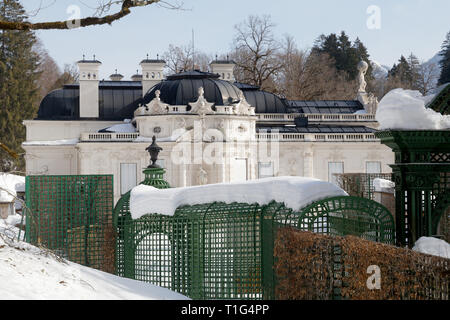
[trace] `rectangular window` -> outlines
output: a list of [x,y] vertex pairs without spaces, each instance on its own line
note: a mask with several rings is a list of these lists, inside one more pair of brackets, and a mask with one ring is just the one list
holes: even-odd
[[273,162],[259,162],[258,165],[258,176],[259,178],[263,178],[274,177],[274,171]]
[[367,162],[366,163],[366,173],[369,174],[380,174],[381,172],[381,162],[369,161]]
[[231,166],[231,171],[230,178],[231,182],[240,182],[247,181],[248,177],[247,172],[247,159],[234,159]]
[[133,163],[129,164],[123,162],[120,166],[120,177],[121,193],[122,195],[126,193],[136,186],[137,184],[137,164]]
[[329,162],[328,167],[328,181],[337,185],[338,185],[337,176],[336,178],[335,174],[343,174],[344,172],[344,163],[342,162]]

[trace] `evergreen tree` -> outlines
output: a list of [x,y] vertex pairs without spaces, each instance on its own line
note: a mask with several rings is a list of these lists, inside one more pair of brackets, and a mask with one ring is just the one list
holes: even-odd
[[[32,119],[36,114],[38,107],[38,94],[37,81],[39,74],[37,70],[39,58],[37,54],[33,51],[33,46],[37,42],[33,32],[27,31],[20,31],[0,30],[0,141],[10,149],[19,154],[24,154],[20,144],[25,140],[25,128],[21,122],[26,119]],[[3,0],[0,4],[0,20],[20,22],[27,19],[25,12],[18,0]],[[24,170],[24,159],[21,157],[14,161],[8,154],[0,151],[0,171]]]
[[406,58],[402,55],[400,59],[398,60],[398,64],[394,64],[392,68],[388,73],[388,77],[395,77],[399,78],[402,82],[406,82],[409,80],[409,76],[411,72],[410,66]]
[[388,72],[388,78],[399,86],[405,89],[420,90],[421,66],[419,59],[412,53],[406,58],[403,54],[399,60],[398,59],[398,64],[394,64],[393,68]]
[[[340,35],[333,34],[327,35],[329,36],[322,35],[317,39],[313,48],[313,53],[325,53],[335,60],[335,65],[337,70],[346,72],[350,80],[356,79],[358,72],[357,65],[362,60],[369,62],[369,54],[367,49],[358,37],[353,44],[344,31],[342,31]],[[367,73],[367,78],[372,79],[372,68],[369,63],[369,69]]]
[[442,46],[442,50],[439,54],[443,57],[440,63],[442,68],[441,74],[438,83],[438,85],[442,85],[448,83],[450,83],[450,32],[446,35],[446,39],[443,44]]

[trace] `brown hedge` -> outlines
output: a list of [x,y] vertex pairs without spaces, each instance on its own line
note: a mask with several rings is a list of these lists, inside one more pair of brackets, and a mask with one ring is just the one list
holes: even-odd
[[[335,237],[299,231],[291,228],[281,228],[277,233],[274,251],[277,283],[275,293],[276,299],[286,300],[319,299],[386,300],[410,299],[417,300],[449,300],[450,260],[443,258],[421,254],[408,249],[400,248],[370,241],[351,236],[345,237]],[[381,289],[369,290],[366,283],[371,274],[367,274],[367,268],[372,265],[377,265],[381,271]]]

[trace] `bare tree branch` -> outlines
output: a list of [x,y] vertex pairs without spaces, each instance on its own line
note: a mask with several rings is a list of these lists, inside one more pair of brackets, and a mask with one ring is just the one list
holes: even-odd
[[105,1],[99,1],[96,10],[96,14],[100,15],[110,11],[113,6],[121,4],[121,9],[116,13],[99,17],[88,17],[77,20],[72,20],[48,22],[40,22],[36,23],[26,22],[17,22],[0,20],[0,30],[46,30],[55,29],[64,30],[97,25],[111,24],[115,21],[119,20],[130,14],[132,8],[152,5],[157,4],[163,7],[171,9],[180,9],[182,4],[172,4],[166,1],[158,0],[107,0]]

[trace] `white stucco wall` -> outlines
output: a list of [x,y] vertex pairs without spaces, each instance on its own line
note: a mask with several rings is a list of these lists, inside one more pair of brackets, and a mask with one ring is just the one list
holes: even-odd
[[[145,150],[150,142],[106,143],[82,142],[71,146],[24,146],[27,153],[27,175],[38,174],[56,175],[65,174],[114,174],[114,197],[116,202],[120,197],[120,163],[135,163],[137,167],[137,183],[145,179],[141,171],[150,164],[149,155]],[[365,173],[367,161],[380,161],[383,173],[390,173],[392,169],[388,165],[394,162],[394,155],[390,149],[378,142],[350,142],[344,143],[314,142],[279,142],[279,157],[274,154],[274,176],[308,176],[328,181],[328,162],[344,162],[344,173]],[[193,163],[177,163],[177,153],[171,153],[175,148],[179,148],[182,142],[157,142],[163,149],[158,158],[163,161],[166,172],[166,180],[174,187],[195,185],[199,184],[199,171],[202,166],[207,173],[207,183],[231,182],[234,177],[242,175],[238,166],[244,163],[236,160],[245,160],[247,167],[247,179],[258,179],[258,161],[267,162],[258,156],[258,145],[246,142],[218,143],[216,147],[210,143],[203,143],[201,148],[211,153],[215,150],[223,154],[224,163],[205,163],[201,165],[195,161],[193,147],[191,157]]]

